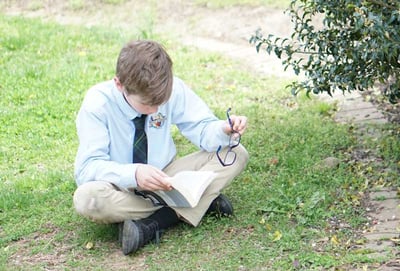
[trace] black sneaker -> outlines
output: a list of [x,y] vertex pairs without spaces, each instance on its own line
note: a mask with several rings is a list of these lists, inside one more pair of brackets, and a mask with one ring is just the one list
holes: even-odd
[[142,219],[137,221],[127,220],[121,223],[119,230],[121,231],[119,233],[122,245],[122,250],[125,256],[136,251],[147,244],[153,241],[159,242],[160,234],[157,221],[149,219]]
[[233,207],[231,203],[227,197],[225,195],[221,194],[220,194],[211,204],[209,208],[206,213],[209,214],[214,214],[218,217],[227,216],[232,216],[233,214]]

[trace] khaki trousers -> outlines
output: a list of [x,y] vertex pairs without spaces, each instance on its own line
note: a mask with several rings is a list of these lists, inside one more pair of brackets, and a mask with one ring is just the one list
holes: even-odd
[[[135,220],[145,218],[149,216],[161,207],[153,205],[152,201],[144,198],[124,189],[121,189],[106,181],[94,181],[88,182],[78,187],[74,194],[73,200],[76,211],[83,216],[97,223],[117,223],[129,219]],[[244,170],[249,158],[247,151],[242,145],[233,149],[237,156],[235,163],[230,166],[223,167],[220,163],[215,153],[210,153],[203,151],[196,152],[187,156],[177,159],[170,163],[163,171],[170,176],[174,175],[178,172],[185,170],[195,170],[214,171],[218,175],[204,193],[197,206],[193,208],[173,208],[181,219],[194,226],[198,225],[212,202],[231,181]],[[223,156],[227,150],[227,147],[222,152]]]

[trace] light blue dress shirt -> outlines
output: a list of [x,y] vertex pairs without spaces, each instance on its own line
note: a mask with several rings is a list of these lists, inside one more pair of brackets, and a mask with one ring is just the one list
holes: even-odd
[[[126,101],[123,95],[117,88],[113,79],[94,86],[88,90],[77,116],[76,123],[79,140],[79,146],[75,162],[75,177],[78,185],[91,181],[99,180],[111,182],[123,188],[130,188],[138,186],[135,178],[136,164],[132,164],[133,150],[133,142],[135,129],[133,119],[139,115]],[[181,133],[200,149],[213,153],[221,145],[226,147],[229,143],[229,136],[223,132],[222,127],[224,120],[220,120],[214,115],[206,104],[179,78],[174,77],[172,94],[168,102],[160,106],[157,112],[147,117],[145,129],[148,140],[148,163],[158,168],[162,169],[172,161],[176,154],[176,149],[171,132],[171,125],[176,125]]]

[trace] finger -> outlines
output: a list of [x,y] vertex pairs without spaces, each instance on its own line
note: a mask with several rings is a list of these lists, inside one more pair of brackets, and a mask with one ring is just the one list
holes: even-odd
[[172,188],[171,184],[167,181],[165,180],[170,177],[169,176],[160,170],[156,168],[149,165],[144,165],[140,167],[141,170],[139,175],[138,184],[142,189],[153,191],[156,190],[171,190]]
[[162,186],[156,181],[152,179],[145,183],[146,184],[142,187],[143,189],[151,191],[164,190],[164,187]]
[[171,183],[164,178],[162,180],[161,178],[159,185],[163,187],[163,190],[167,190],[167,191],[172,189],[172,187]]
[[245,125],[246,119],[244,117],[238,116],[231,116],[232,122],[232,127],[234,131],[236,131],[240,132],[242,130]]
[[169,181],[170,177],[164,173],[162,174],[155,174],[157,175],[153,176],[153,180],[157,186],[158,186],[163,190],[171,190],[172,188],[172,186],[170,182]]
[[143,190],[154,191],[159,189],[156,188],[158,187],[153,184],[148,182],[146,182],[142,184],[141,183],[140,188]]
[[160,178],[167,178],[169,177],[166,173],[161,170],[157,168],[154,168],[154,172],[155,176],[158,176]]
[[232,130],[232,128],[230,124],[229,124],[227,120],[224,124],[223,129],[224,133],[228,135],[231,134]]
[[237,132],[241,134],[242,135],[246,129],[247,126],[245,125],[247,124],[243,124],[241,125],[237,128]]
[[247,118],[245,117],[241,117],[239,118],[238,119],[238,120],[236,124],[237,125],[236,127],[237,131],[241,133],[242,134],[246,128],[247,126]]

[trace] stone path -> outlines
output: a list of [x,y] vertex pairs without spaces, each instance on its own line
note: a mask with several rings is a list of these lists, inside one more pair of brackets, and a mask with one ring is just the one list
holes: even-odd
[[377,270],[388,271],[400,270],[400,253],[398,248],[400,244],[400,234],[399,236],[400,226],[399,222],[400,216],[399,199],[397,195],[397,191],[393,191],[389,189],[379,189],[379,190],[371,192],[370,195],[372,209],[367,210],[369,215],[373,218],[371,221],[371,227],[364,235],[366,242],[362,247],[364,249],[368,252],[370,252],[369,257],[376,258],[387,255],[394,255],[394,258],[386,262],[381,266],[377,267]]
[[[361,94],[358,92],[354,92],[344,95],[341,93],[337,93],[333,96],[332,100],[337,102],[338,110],[335,116],[336,121],[341,123],[372,124],[381,124],[389,122],[382,113],[372,103],[365,101]],[[326,98],[323,99],[327,100]]]

